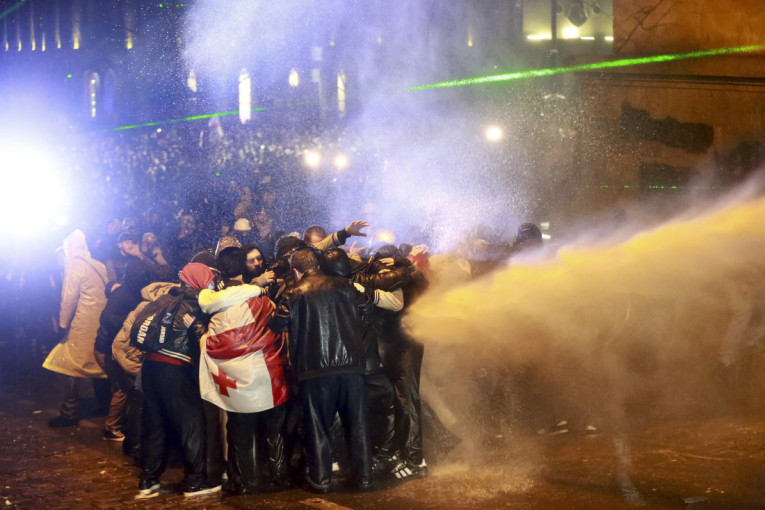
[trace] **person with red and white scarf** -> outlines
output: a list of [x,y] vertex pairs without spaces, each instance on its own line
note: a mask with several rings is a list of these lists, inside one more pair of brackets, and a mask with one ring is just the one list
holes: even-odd
[[[203,311],[211,313],[217,310],[209,322],[207,336],[202,346],[200,369],[200,390],[203,398],[228,412],[227,431],[228,452],[227,467],[230,491],[241,494],[262,490],[263,486],[256,481],[256,468],[253,453],[253,432],[255,432],[259,462],[265,463],[267,453],[267,466],[260,466],[260,471],[269,474],[269,487],[282,488],[288,485],[287,468],[282,430],[285,422],[288,391],[285,369],[287,348],[282,334],[275,334],[266,326],[275,306],[255,285],[237,285],[235,280],[227,280],[228,287],[221,292],[202,292],[199,301]],[[220,298],[228,291],[228,298]]]

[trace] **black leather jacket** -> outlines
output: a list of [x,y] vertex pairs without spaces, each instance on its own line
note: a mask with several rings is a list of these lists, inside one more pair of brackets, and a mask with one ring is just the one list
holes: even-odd
[[[200,354],[200,340],[205,333],[209,317],[202,312],[198,303],[199,289],[184,286],[179,288],[173,288],[168,293],[172,295],[178,295],[183,294],[183,299],[173,321],[172,332],[164,347],[157,352],[186,363],[198,362]],[[194,322],[187,328],[184,322],[184,316],[187,314],[194,318]]]
[[276,334],[289,329],[289,341],[292,366],[299,381],[337,374],[360,373],[364,372],[365,356],[361,341],[362,331],[361,315],[374,306],[368,295],[357,291],[349,279],[337,276],[328,276],[311,270],[298,283],[286,293],[282,302],[275,311],[268,325]]

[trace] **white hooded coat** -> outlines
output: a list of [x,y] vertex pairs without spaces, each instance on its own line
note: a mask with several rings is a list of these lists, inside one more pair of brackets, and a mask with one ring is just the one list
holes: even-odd
[[76,230],[64,240],[64,249],[69,261],[65,270],[62,292],[59,319],[59,326],[63,329],[69,328],[66,338],[53,349],[43,364],[43,368],[70,376],[85,378],[102,378],[106,376],[96,361],[94,354],[94,345],[99,324],[99,318],[106,304],[105,287],[107,276],[105,266],[91,257],[87,247],[84,232]]

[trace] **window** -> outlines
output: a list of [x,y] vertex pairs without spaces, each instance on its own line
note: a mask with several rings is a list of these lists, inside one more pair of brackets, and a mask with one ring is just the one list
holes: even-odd
[[252,88],[250,75],[246,69],[242,69],[239,78],[239,117],[242,124],[243,124],[251,120],[252,116]]
[[88,93],[90,110],[90,114],[91,118],[95,118],[97,114],[97,110],[96,108],[98,96],[98,92],[100,87],[100,78],[97,72],[93,72],[88,74]]
[[337,90],[338,112],[338,118],[344,118],[346,113],[346,76],[341,69],[337,77]]

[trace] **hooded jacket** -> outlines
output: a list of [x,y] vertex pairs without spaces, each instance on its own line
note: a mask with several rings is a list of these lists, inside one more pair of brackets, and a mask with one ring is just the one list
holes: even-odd
[[75,229],[64,241],[64,250],[68,259],[63,282],[59,319],[59,328],[68,329],[67,337],[53,349],[43,364],[46,369],[74,377],[91,378],[101,378],[106,377],[94,356],[94,345],[99,324],[99,318],[106,304],[105,288],[107,277],[105,266],[91,257],[86,242],[84,232]]
[[150,302],[155,300],[164,295],[172,288],[179,288],[178,284],[163,282],[157,282],[144,287],[141,291],[142,300],[134,310],[129,313],[120,330],[116,335],[112,347],[112,354],[114,358],[127,373],[133,376],[137,376],[143,361],[143,352],[129,344],[130,331],[136,318],[144,307]]

